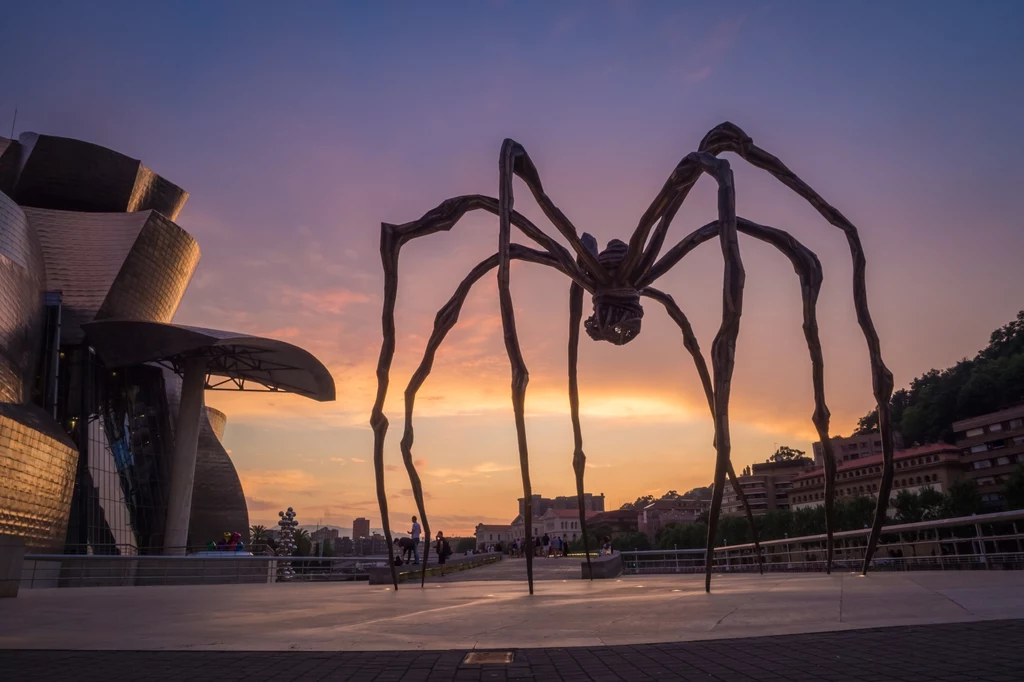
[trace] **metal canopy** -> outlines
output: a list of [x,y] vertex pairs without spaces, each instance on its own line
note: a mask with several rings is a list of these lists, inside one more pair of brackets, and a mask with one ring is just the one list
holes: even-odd
[[100,320],[83,325],[86,337],[104,363],[111,367],[120,367],[150,362],[160,363],[181,375],[184,361],[190,358],[201,357],[207,360],[206,388],[210,390],[251,390],[295,393],[321,402],[335,400],[335,387],[333,378],[325,366],[311,354],[303,349],[285,342],[227,331],[135,320]]

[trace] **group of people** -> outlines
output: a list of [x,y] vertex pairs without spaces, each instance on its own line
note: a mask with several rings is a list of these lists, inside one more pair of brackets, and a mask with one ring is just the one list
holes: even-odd
[[[567,557],[568,553],[569,543],[565,536],[557,536],[552,537],[547,534],[542,535],[544,536],[534,537],[532,544],[534,556],[543,557]],[[526,544],[525,540],[515,540],[511,546],[510,551],[510,556],[515,557],[520,557],[525,556],[526,548]]]
[[[396,566],[404,563],[409,563],[412,558],[412,565],[420,565],[419,547],[422,529],[416,516],[413,515],[411,527],[409,531],[409,537],[396,538],[393,543],[399,548],[401,555],[395,557]],[[442,531],[438,531],[435,538],[435,551],[439,565],[444,565],[452,553],[451,545],[444,536]]]

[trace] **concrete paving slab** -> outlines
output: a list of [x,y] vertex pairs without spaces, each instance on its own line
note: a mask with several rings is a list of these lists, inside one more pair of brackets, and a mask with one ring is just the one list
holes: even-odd
[[18,598],[0,602],[0,648],[99,650],[279,650],[336,651],[472,649],[588,646],[685,641],[833,631],[901,625],[1016,618],[1024,604],[1024,573],[1003,572],[920,573],[832,574],[715,575],[712,594],[704,594],[702,576],[638,576],[606,581],[552,580],[537,584],[535,596],[528,595],[525,584],[517,581],[441,581],[398,589],[361,583],[97,588],[23,590]]

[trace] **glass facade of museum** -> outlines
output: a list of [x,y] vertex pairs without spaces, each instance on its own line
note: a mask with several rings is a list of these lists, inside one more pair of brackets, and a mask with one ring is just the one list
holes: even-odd
[[[173,440],[164,371],[159,367],[143,365],[111,370],[104,367],[94,354],[81,346],[64,353],[66,381],[62,384],[61,411],[76,437],[80,454],[70,516],[66,547],[69,553],[115,554],[158,553],[163,549],[163,524],[166,513]],[[87,414],[87,428],[81,429],[81,414]],[[78,433],[87,433],[87,443],[78,442]]]

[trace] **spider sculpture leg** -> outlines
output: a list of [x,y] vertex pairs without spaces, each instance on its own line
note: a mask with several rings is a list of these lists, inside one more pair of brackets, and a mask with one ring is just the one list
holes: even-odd
[[872,320],[868,304],[866,288],[866,259],[857,229],[850,221],[782,163],[779,159],[753,144],[753,140],[738,127],[730,123],[723,123],[708,133],[701,143],[700,149],[716,155],[728,151],[734,152],[756,167],[764,169],[810,203],[829,223],[843,231],[847,238],[853,264],[853,293],[857,318],[868,346],[874,396],[877,405],[883,450],[883,472],[879,487],[876,509],[862,568],[863,575],[869,568],[887,512],[894,474],[893,446],[890,404],[893,387],[893,376],[882,360],[879,338]]
[[737,239],[733,177],[729,165],[703,150],[686,155],[676,167],[654,201],[641,218],[631,238],[625,255],[615,272],[614,283],[634,287],[644,273],[638,266],[644,262],[644,245],[655,221],[660,221],[659,227],[667,228],[686,195],[702,173],[707,172],[715,178],[719,185],[718,200],[719,221],[722,226],[719,235],[724,260],[722,321],[711,350],[715,395],[715,441],[717,452],[711,509],[709,517],[705,577],[706,592],[710,590],[714,543],[723,492],[725,473],[730,460],[731,442],[729,431],[728,407],[736,346],[742,310],[742,299],[745,277]]
[[[532,540],[532,488],[529,472],[528,448],[525,423],[525,397],[529,374],[519,345],[513,304],[510,291],[510,216],[513,204],[513,184],[514,168],[518,159],[523,166],[528,158],[513,141],[507,139],[502,146],[499,162],[499,238],[498,255],[499,259],[497,276],[500,308],[505,345],[512,371],[512,400],[516,427],[524,496],[524,526]],[[527,540],[527,570],[529,593],[533,595],[533,551],[532,542]]]
[[574,281],[570,286],[569,303],[570,310],[569,319],[568,362],[569,394],[570,410],[574,441],[573,467],[575,475],[581,533],[586,557],[588,575],[593,578],[586,523],[586,512],[584,498],[584,478],[586,459],[582,446],[582,433],[579,414],[578,376],[577,372],[580,329],[582,318],[584,289]]
[[719,161],[716,165],[701,157],[701,162],[718,182],[719,235],[724,261],[722,322],[711,347],[715,402],[715,441],[717,452],[711,507],[709,517],[705,564],[705,590],[709,593],[714,557],[714,546],[724,489],[725,472],[730,461],[731,441],[729,426],[729,401],[737,340],[742,309],[742,301],[745,275],[739,250],[736,220],[733,175],[727,162]]
[[[499,213],[499,202],[493,198],[479,195],[467,195],[446,200],[418,220],[400,225],[382,224],[380,249],[384,276],[384,298],[382,316],[382,344],[377,369],[377,392],[370,421],[374,434],[374,465],[377,495],[389,554],[393,586],[398,587],[384,478],[383,450],[388,424],[383,408],[389,384],[390,369],[395,349],[395,322],[394,315],[398,286],[398,264],[401,247],[413,239],[442,231],[449,231],[468,211],[485,210],[495,214]],[[510,210],[506,218],[528,237],[546,249],[572,279],[590,285],[590,278],[583,273],[567,250],[521,215]],[[577,253],[586,251],[577,238],[573,246]],[[422,505],[422,493],[416,503]]]
[[[866,260],[857,229],[840,213],[775,157],[753,144],[752,139],[732,123],[724,123],[711,130],[700,143],[699,151],[717,155],[724,152],[733,152],[753,165],[767,171],[806,200],[831,224],[845,232],[850,249],[854,272],[853,281],[854,302],[859,324],[868,346],[874,395],[878,409],[879,423],[883,446],[883,472],[874,520],[863,565],[863,573],[869,568],[886,512],[894,472],[891,416],[889,406],[893,385],[892,375],[882,360],[878,336],[873,324],[868,306],[865,279]],[[616,281],[643,281],[657,258],[673,216],[690,190],[696,162],[690,153],[679,164],[640,221],[630,241],[629,249],[616,274]],[[826,483],[826,508],[830,507],[834,498],[834,484]],[[826,461],[826,479],[834,481],[834,471],[829,475],[830,464]],[[658,224],[652,236],[649,232],[657,220]]]
[[[513,192],[513,176],[519,176],[528,187],[544,213],[573,247],[581,264],[593,282],[606,285],[612,280],[598,261],[597,256],[583,244],[575,228],[564,214],[553,204],[544,191],[535,166],[524,148],[512,139],[505,139],[499,158],[499,219],[498,278],[499,298],[506,349],[512,368],[512,398],[515,417],[525,500],[532,498],[524,415],[525,393],[529,378],[519,345],[509,284],[510,259],[509,255],[510,223],[514,199]],[[533,594],[533,567],[532,534],[527,533],[527,571],[530,594]],[[524,523],[527,530],[532,529],[532,505],[526,504],[524,508]],[[722,163],[709,154],[706,163]],[[573,278],[576,282],[585,283],[581,278]]]
[[[405,391],[405,423],[401,446],[403,460],[409,476],[417,506],[425,528],[429,529],[419,476],[414,463],[412,452],[414,441],[413,416],[416,395],[431,372],[436,354],[447,335],[457,322],[463,305],[471,289],[485,274],[498,265],[499,255],[495,254],[474,267],[435,317],[434,326],[420,363],[411,378]],[[551,255],[513,243],[510,247],[510,258],[546,265],[561,270],[560,265]],[[425,576],[421,576],[422,587]]]
[[[803,327],[812,365],[812,378],[815,407],[812,420],[823,445],[825,468],[825,508],[827,533],[826,550],[826,571],[830,572],[833,555],[835,462],[833,444],[829,435],[829,424],[830,414],[826,403],[824,389],[824,364],[816,316],[816,304],[823,277],[820,261],[815,254],[786,232],[737,217],[737,226],[739,231],[769,243],[789,258],[800,279],[803,307]],[[708,224],[690,234],[672,248],[650,270],[641,281],[644,286],[664,274],[698,245],[715,237],[719,230],[717,221]]]
[[[679,327],[684,339],[684,346],[691,355],[707,399],[712,418],[715,419],[714,391],[711,377],[697,339],[687,318],[670,295],[651,287],[647,287],[640,291],[642,295],[662,303],[670,317]],[[759,571],[763,576],[763,561],[756,523],[748,501],[736,476],[731,460],[728,465],[727,474],[734,491],[744,508],[751,530]]]

